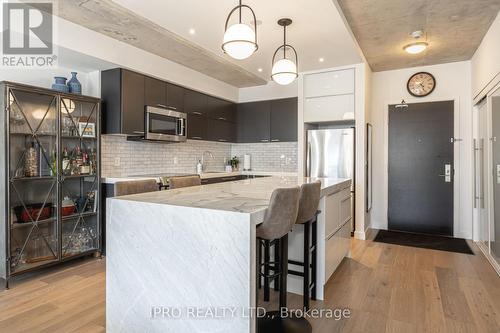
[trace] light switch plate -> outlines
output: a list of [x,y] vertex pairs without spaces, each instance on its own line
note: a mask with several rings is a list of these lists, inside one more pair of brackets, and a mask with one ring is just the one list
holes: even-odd
[[500,184],[500,165],[496,165],[496,174],[497,184]]
[[114,165],[115,167],[119,167],[121,163],[120,158],[121,157],[115,157],[114,160]]

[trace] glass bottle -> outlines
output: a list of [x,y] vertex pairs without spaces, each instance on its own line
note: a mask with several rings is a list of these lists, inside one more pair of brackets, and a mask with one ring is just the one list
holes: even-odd
[[70,161],[67,148],[65,147],[63,151],[62,164],[62,169],[64,174],[70,173],[69,172],[69,168]]
[[25,160],[25,172],[24,172],[26,177],[34,177],[38,176],[38,166],[37,153],[35,147],[35,143],[33,142],[32,141],[30,146],[27,150]]

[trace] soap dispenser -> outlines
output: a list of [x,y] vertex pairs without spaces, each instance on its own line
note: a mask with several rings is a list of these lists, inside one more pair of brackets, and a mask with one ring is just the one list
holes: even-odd
[[196,170],[197,174],[202,174],[203,170],[203,166],[200,159],[199,161],[198,159],[198,162],[196,166]]

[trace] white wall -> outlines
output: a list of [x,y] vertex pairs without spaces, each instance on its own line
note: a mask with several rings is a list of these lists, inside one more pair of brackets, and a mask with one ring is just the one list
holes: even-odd
[[[46,69],[34,69],[30,68],[26,69],[20,68],[0,68],[0,81],[9,81],[31,85],[46,88],[51,88],[51,86],[54,81],[54,76],[63,76],[69,79],[71,76],[70,72],[75,70],[74,69],[59,67],[60,68]],[[78,73],[77,77],[82,85],[82,93],[86,95],[97,96],[93,88],[95,83],[90,83],[89,73],[77,71]]]
[[[387,134],[388,105],[398,103],[404,98],[408,103],[447,100],[455,100],[455,117],[456,121],[455,136],[463,140],[456,143],[455,153],[459,160],[458,171],[455,179],[460,183],[460,190],[455,193],[456,200],[455,205],[458,210],[457,222],[454,228],[456,237],[472,238],[472,151],[471,147],[472,133],[471,70],[471,65],[469,61],[453,63],[373,73],[372,82],[372,105],[371,122],[373,126],[373,207],[371,211],[371,228],[387,229],[387,187],[388,181],[387,166],[388,148]],[[417,71],[428,71],[435,76],[437,83],[435,91],[427,97],[417,99],[408,94],[406,87],[407,79]]]
[[474,98],[496,75],[500,74],[500,13],[499,13],[475,53],[471,60],[472,70],[472,92]]
[[284,98],[297,97],[298,95],[298,80],[296,80],[290,84],[285,86],[277,84],[273,81],[269,81],[267,85],[251,87],[243,88],[239,89],[239,103],[254,101],[276,99]]

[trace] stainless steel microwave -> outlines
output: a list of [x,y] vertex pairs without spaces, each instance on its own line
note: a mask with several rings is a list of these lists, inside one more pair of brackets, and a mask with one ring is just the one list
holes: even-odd
[[147,106],[145,112],[145,131],[144,138],[147,140],[163,141],[178,142],[183,142],[187,140],[187,114],[173,110],[149,106]]

